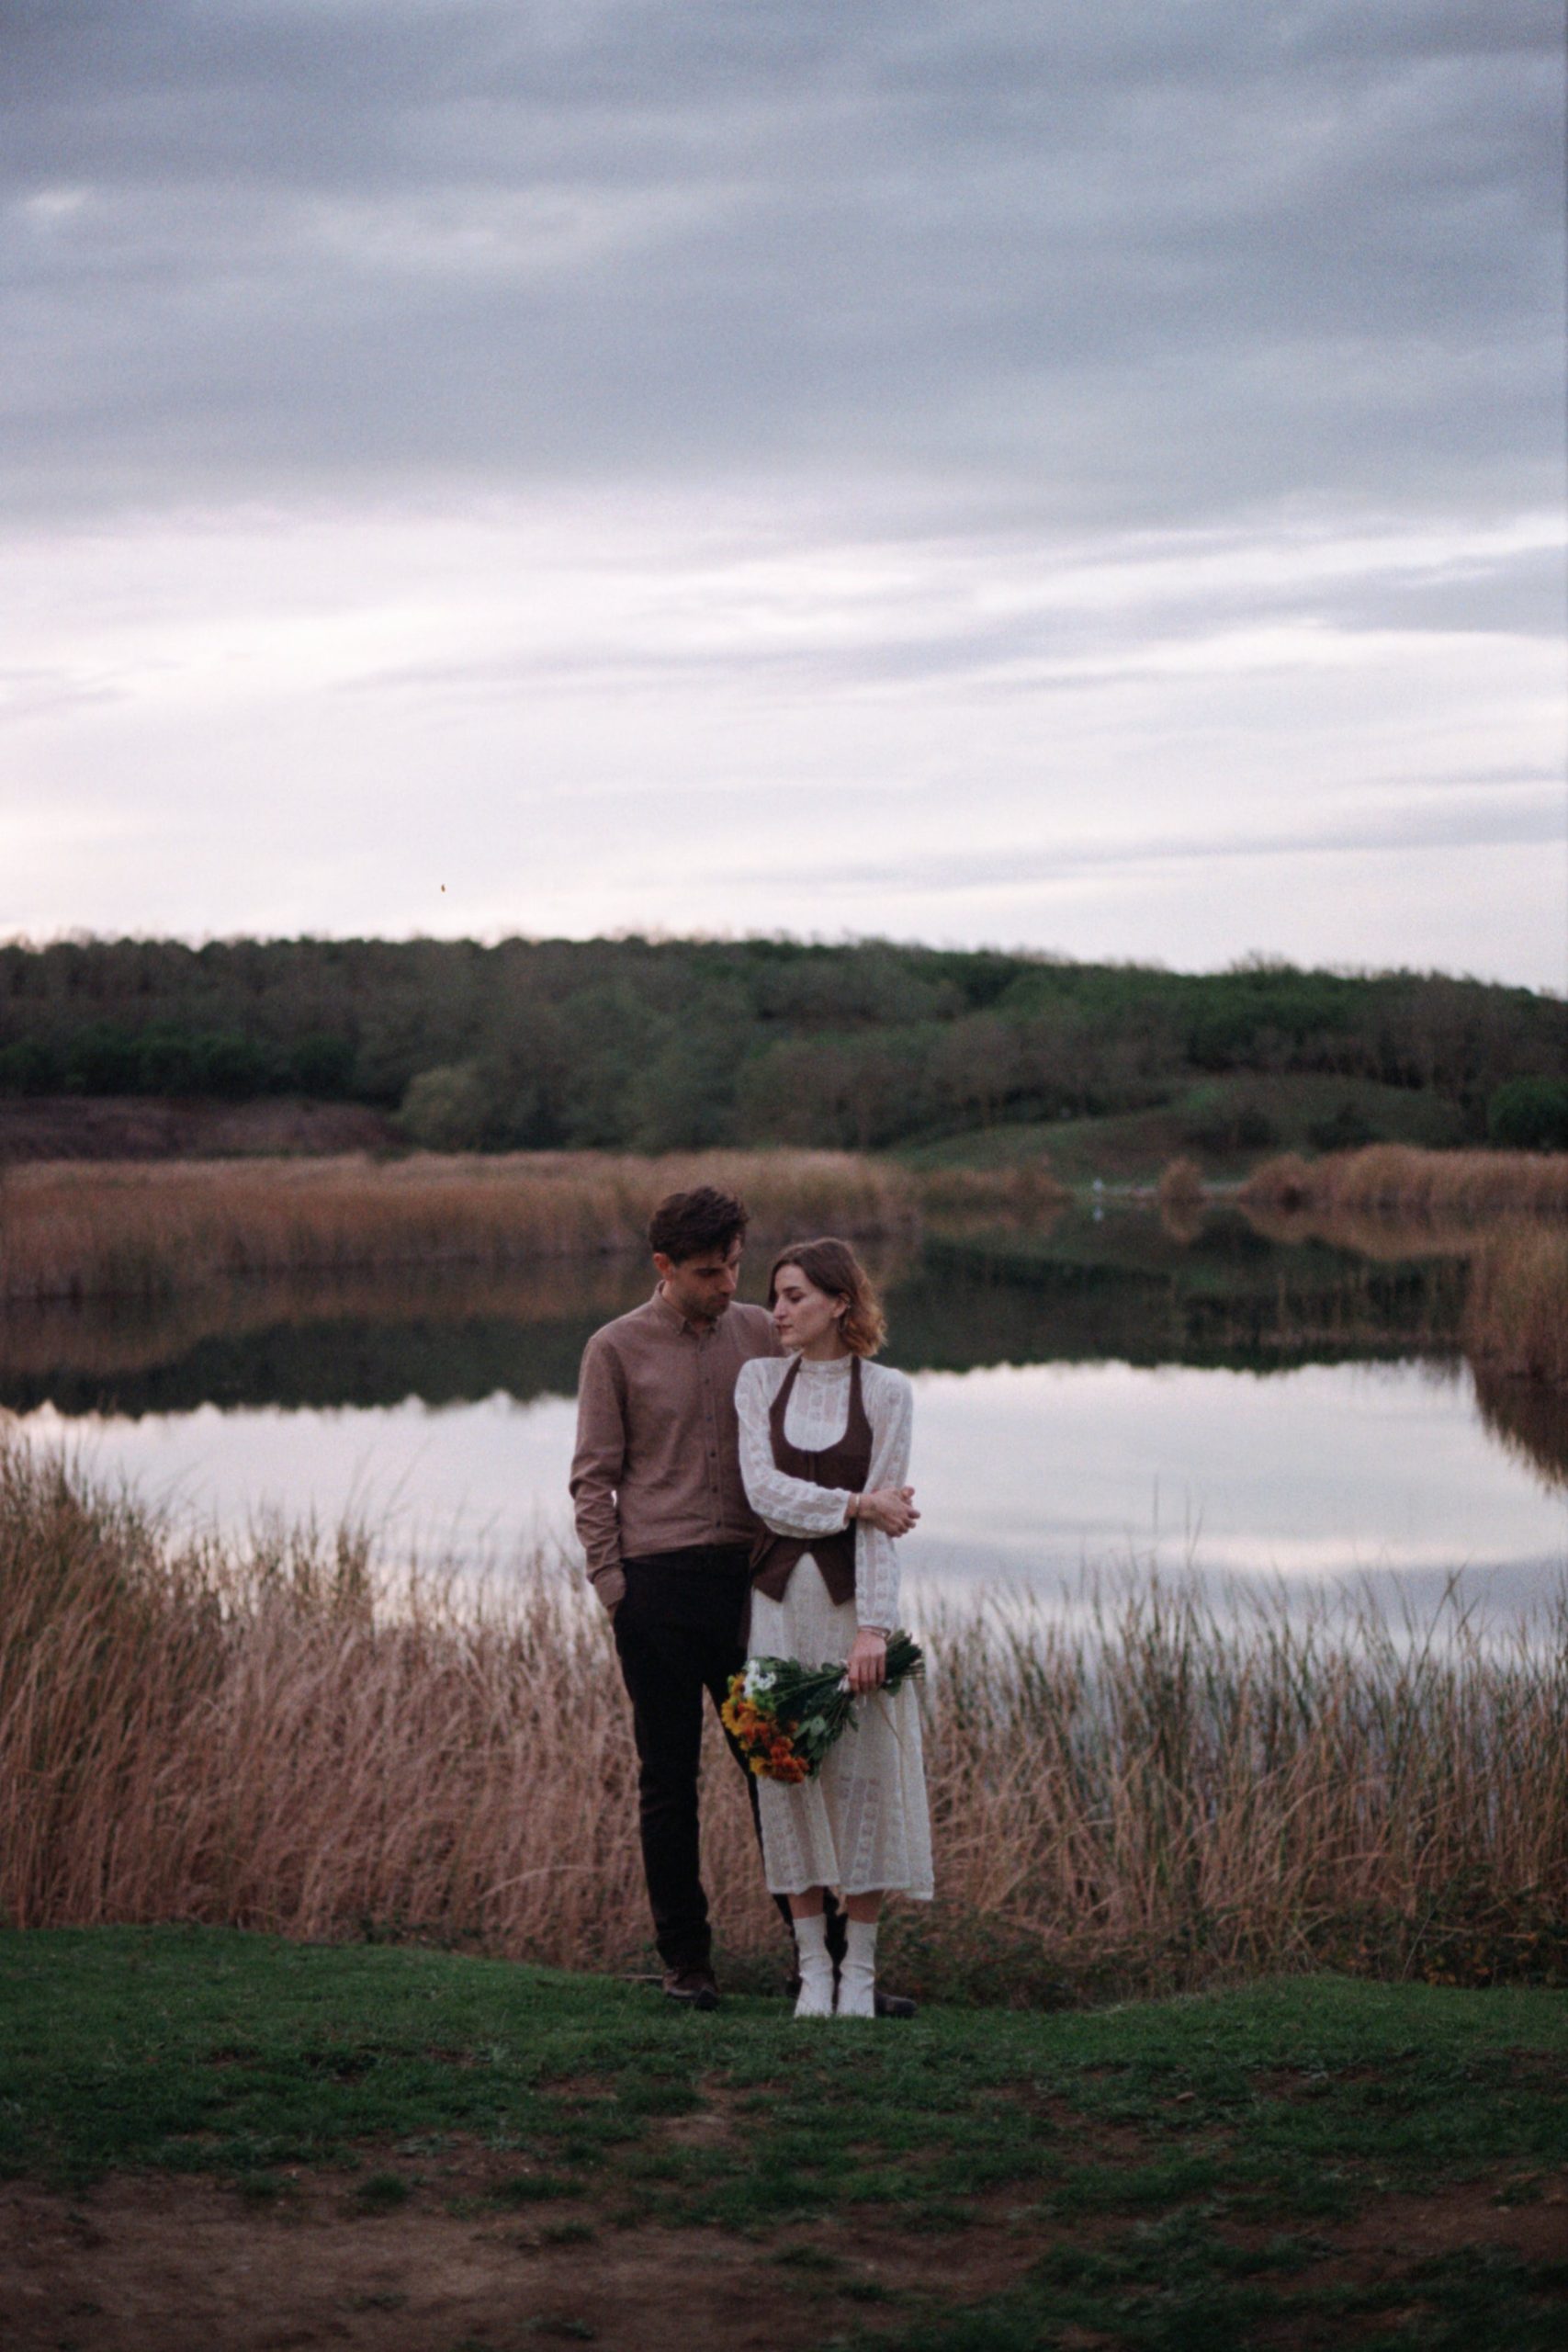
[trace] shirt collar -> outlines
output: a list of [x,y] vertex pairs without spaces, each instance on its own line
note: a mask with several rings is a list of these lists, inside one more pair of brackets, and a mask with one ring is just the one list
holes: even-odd
[[683,1316],[664,1295],[662,1285],[658,1284],[649,1302],[651,1309],[667,1327],[678,1332],[691,1334],[700,1340],[717,1329],[717,1323],[699,1322]]

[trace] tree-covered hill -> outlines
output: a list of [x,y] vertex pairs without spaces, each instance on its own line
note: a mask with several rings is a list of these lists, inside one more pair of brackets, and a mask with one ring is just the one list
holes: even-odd
[[[1392,1088],[1446,1105],[1454,1138],[1496,1141],[1568,1145],[1568,1005],[1556,997],[1439,974],[1348,975],[1255,960],[1213,975],[870,942],[832,947],[778,939],[659,941],[633,938],[583,941],[235,940],[208,944],[90,940],[0,947],[0,1091],[13,1095],[311,1096],[396,1110],[411,1140],[448,1147],[661,1148],[773,1142],[881,1148],[1004,1124],[1106,1117],[1177,1102],[1206,1078],[1258,1078],[1258,1106],[1225,1088],[1231,1148],[1269,1147],[1269,1088],[1292,1076],[1345,1081],[1344,1096],[1322,1114],[1317,1148],[1367,1141],[1370,1090]],[[1533,1124],[1529,1136],[1507,1133],[1511,1102]]]

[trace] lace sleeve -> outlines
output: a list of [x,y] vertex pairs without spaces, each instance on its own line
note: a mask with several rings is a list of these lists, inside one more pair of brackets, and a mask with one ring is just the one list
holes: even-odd
[[769,1419],[770,1395],[766,1367],[777,1359],[755,1359],[742,1366],[737,1384],[736,1396],[741,1475],[750,1507],[774,1533],[803,1538],[834,1532],[845,1526],[849,1490],[826,1487],[785,1475],[773,1462]]
[[[865,1402],[874,1438],[867,1489],[907,1484],[910,1452],[913,1396],[911,1385],[903,1374],[888,1371],[866,1385]],[[856,1521],[856,1610],[859,1625],[891,1633],[897,1625],[901,1577],[895,1539],[863,1521]]]

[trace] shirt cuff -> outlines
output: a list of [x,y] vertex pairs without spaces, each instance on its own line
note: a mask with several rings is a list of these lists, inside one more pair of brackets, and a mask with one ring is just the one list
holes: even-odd
[[611,1615],[626,1594],[626,1581],[623,1568],[617,1561],[591,1573],[590,1581],[599,1600]]

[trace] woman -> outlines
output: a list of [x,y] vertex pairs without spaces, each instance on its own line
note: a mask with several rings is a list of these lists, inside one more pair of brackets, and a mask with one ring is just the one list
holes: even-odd
[[[753,1550],[750,1655],[842,1662],[860,1703],[855,1724],[829,1749],[818,1777],[795,1786],[763,1779],[759,1785],[764,1867],[770,1890],[789,1898],[801,1964],[796,2018],[874,2017],[876,1933],[883,1894],[891,1890],[931,1900],[932,1873],[917,1692],[908,1682],[892,1698],[883,1694],[887,1636],[897,1627],[899,1577],[894,1539],[915,1522],[908,1474],[912,1392],[905,1375],[870,1362],[882,1343],[885,1323],[870,1281],[847,1243],[827,1238],[789,1246],[773,1261],[768,1299],[786,1356],[750,1360],[740,1370],[736,1391],[742,1473],[749,1498],[767,1532]],[[824,1889],[838,1889],[848,1915],[847,1949],[837,1994],[825,1937]]]

